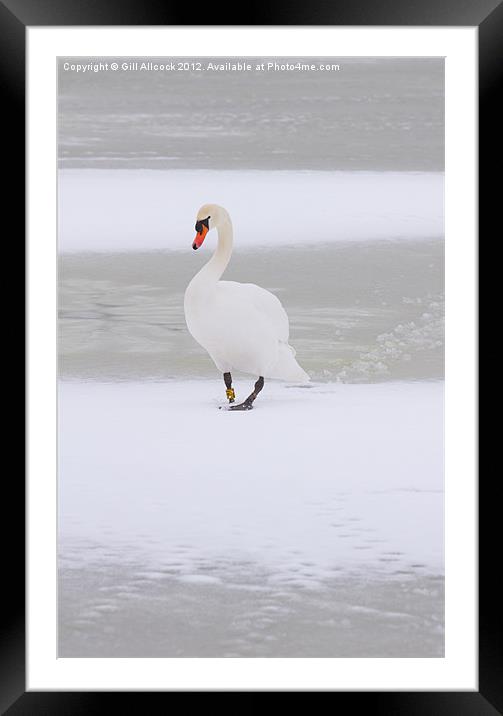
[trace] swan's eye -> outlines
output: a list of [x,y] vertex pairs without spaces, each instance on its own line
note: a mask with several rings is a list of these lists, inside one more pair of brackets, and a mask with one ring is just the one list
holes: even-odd
[[208,218],[202,220],[198,220],[195,225],[195,229],[197,233],[202,233],[203,229],[203,225],[208,231],[209,229],[209,222],[210,216],[206,217]]

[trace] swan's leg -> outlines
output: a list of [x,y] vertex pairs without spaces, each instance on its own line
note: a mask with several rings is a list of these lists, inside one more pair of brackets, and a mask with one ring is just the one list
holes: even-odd
[[224,380],[226,387],[226,393],[229,403],[234,403],[235,399],[235,393],[232,387],[232,378],[230,372],[223,373]]
[[230,407],[229,410],[251,410],[253,407],[253,403],[256,398],[258,394],[262,389],[264,385],[264,379],[261,375],[255,384],[253,392],[247,397],[243,403]]

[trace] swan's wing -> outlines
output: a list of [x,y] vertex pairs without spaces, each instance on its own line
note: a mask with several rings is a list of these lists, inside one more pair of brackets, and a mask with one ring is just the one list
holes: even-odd
[[242,301],[252,305],[258,313],[272,325],[274,331],[280,341],[288,342],[289,334],[289,324],[288,317],[280,301],[275,295],[263,288],[251,283],[242,283],[231,281],[220,281],[217,289],[228,294],[228,300],[234,302]]

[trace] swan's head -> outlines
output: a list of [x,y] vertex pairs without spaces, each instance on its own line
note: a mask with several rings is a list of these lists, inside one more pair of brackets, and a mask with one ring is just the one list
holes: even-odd
[[217,227],[230,220],[226,210],[219,206],[214,204],[204,204],[199,210],[197,214],[195,227],[196,235],[192,245],[192,249],[196,250],[201,246],[208,232],[213,228]]

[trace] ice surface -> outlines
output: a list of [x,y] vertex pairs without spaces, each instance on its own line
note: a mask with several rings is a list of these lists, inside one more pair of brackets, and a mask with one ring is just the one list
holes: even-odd
[[[437,571],[442,567],[442,502],[443,468],[442,383],[298,387],[268,382],[251,414],[218,410],[225,398],[223,381],[188,381],[145,384],[60,384],[60,525],[62,540],[79,537],[144,551],[146,559],[155,563],[169,549],[181,551],[179,559],[190,568],[200,555],[238,552],[281,569],[290,562],[308,558],[316,571],[338,566],[378,565],[388,555],[395,555],[400,563],[420,562]],[[235,383],[238,399],[245,398],[253,382],[242,378]]]
[[430,238],[443,236],[443,172],[244,171],[176,170],[68,170],[59,171],[59,204],[58,243],[60,252],[187,249],[191,245],[197,209],[204,203],[218,203],[228,208],[234,224],[235,240],[242,247],[270,247],[304,244],[311,245],[342,241],[377,239]]
[[[196,380],[140,384],[60,383],[59,429],[60,655],[292,655],[441,655],[443,648],[443,382],[342,385],[314,384],[310,389],[269,382],[251,412],[234,413],[217,409],[225,394],[220,381]],[[249,380],[235,381],[239,399],[249,392]],[[332,638],[326,633],[326,620],[333,621]],[[103,627],[110,628],[110,640],[104,636]]]
[[[317,382],[370,382],[442,379],[444,372],[444,262],[442,240],[339,242],[319,247],[286,247],[274,250],[236,250],[224,278],[242,282],[254,281],[278,296],[289,316],[291,345],[296,349],[298,362]],[[196,253],[189,246],[186,251],[65,254],[59,260],[59,376],[66,379],[91,379],[100,381],[216,377],[214,362],[187,331],[182,300],[186,285],[211,255],[205,247]]]
[[[444,58],[345,58],[335,60],[341,63],[341,72],[222,72],[187,70],[181,72],[147,71],[92,72],[78,73],[65,71],[62,65],[69,58],[60,58],[58,77],[58,152],[60,165],[74,167],[159,168],[264,169],[438,169],[444,166]],[[219,64],[236,58],[186,57],[185,62]],[[75,57],[69,62],[84,63],[94,58]],[[302,58],[288,58],[293,63],[307,61]],[[168,58],[155,58],[161,65]],[[257,62],[276,60],[262,57]]]

